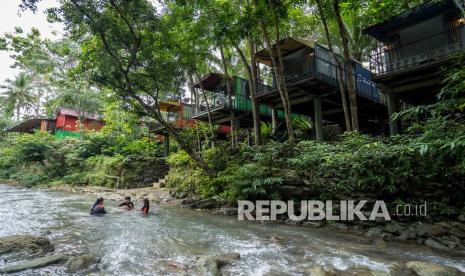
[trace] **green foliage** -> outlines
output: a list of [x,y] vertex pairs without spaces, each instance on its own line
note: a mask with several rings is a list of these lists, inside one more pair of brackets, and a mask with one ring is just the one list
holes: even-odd
[[283,182],[283,178],[280,176],[273,176],[268,168],[254,163],[250,163],[243,165],[231,164],[227,169],[221,172],[215,183],[218,186],[224,187],[224,192],[220,195],[224,198],[231,201],[248,199],[277,199],[281,198],[277,189]]
[[[90,132],[85,134],[82,139],[71,138],[57,139],[48,133],[38,132],[34,134],[12,135],[0,139],[0,178],[6,178],[15,179],[27,185],[33,185],[50,182],[86,185],[84,184],[107,186],[114,186],[116,181],[111,176],[120,176],[124,174],[127,179],[135,179],[132,174],[140,173],[139,170],[152,165],[154,160],[161,156],[162,152],[161,146],[157,145],[154,141],[149,142],[147,138],[129,139],[115,133],[108,134],[103,132]],[[133,160],[127,164],[129,156],[137,156],[139,160]],[[137,169],[132,168],[131,162],[138,165]]]

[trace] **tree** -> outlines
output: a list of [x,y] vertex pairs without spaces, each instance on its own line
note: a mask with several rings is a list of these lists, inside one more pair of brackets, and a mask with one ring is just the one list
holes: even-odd
[[[280,95],[283,105],[286,124],[289,139],[292,143],[295,138],[292,124],[291,111],[291,107],[286,83],[286,79],[284,71],[284,67],[280,45],[280,15],[285,15],[288,9],[288,3],[286,1],[264,0],[255,0],[254,3],[257,10],[257,15],[260,19],[260,27],[265,44],[271,58],[273,71],[277,81],[278,91]],[[270,32],[267,26],[269,25],[273,26],[275,37],[275,47],[272,47],[272,42]],[[277,49],[275,52],[273,48]]]
[[332,44],[332,40],[326,19],[325,12],[323,8],[320,0],[316,0],[319,16],[320,14],[321,21],[323,25],[325,34],[329,49],[332,54],[337,66],[337,74],[339,88],[342,102],[346,128],[346,131],[351,131],[352,127],[351,123],[351,119],[348,106],[343,71],[344,73],[343,67],[334,49]]
[[126,1],[122,0],[99,1],[95,0],[60,0],[61,6],[57,14],[64,23],[73,37],[81,42],[80,69],[84,72],[90,72],[94,83],[102,88],[107,88],[114,91],[135,110],[139,110],[160,123],[177,142],[180,148],[186,152],[205,172],[211,175],[216,174],[194,149],[189,141],[183,138],[175,127],[166,121],[161,114],[159,101],[166,96],[175,92],[180,93],[185,71],[188,67],[184,56],[175,40],[165,17],[157,13],[155,8],[149,1],[141,0]]
[[6,111],[15,111],[16,121],[19,121],[21,116],[21,112],[24,108],[28,108],[32,106],[36,99],[32,93],[31,81],[29,77],[24,73],[20,73],[14,80],[8,79],[4,82],[7,84],[0,87],[7,90],[3,92],[3,98],[6,105]]

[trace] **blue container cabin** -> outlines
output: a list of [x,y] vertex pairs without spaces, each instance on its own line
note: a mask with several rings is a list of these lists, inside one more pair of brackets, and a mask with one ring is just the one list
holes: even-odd
[[449,65],[456,55],[465,49],[465,19],[462,12],[464,0],[447,0],[445,1],[425,3],[378,24],[365,29],[364,33],[373,37],[379,42],[379,46],[373,54],[370,60],[370,66],[375,75],[374,80],[382,90],[412,105],[435,102],[435,95],[439,92],[442,80],[440,73],[442,67]]
[[[332,54],[326,47],[309,40],[294,38],[285,38],[279,43],[284,65],[285,78],[292,111],[318,118],[317,109],[321,109],[322,120],[343,125],[344,121],[341,96],[338,87],[338,70]],[[376,134],[386,133],[387,129],[387,117],[386,100],[372,79],[372,73],[357,61],[353,60],[352,63],[356,85],[359,115],[361,130]],[[281,107],[282,103],[273,71],[269,50],[265,49],[256,54],[255,58],[260,66],[258,91],[257,96],[260,101],[274,107]],[[273,45],[273,55],[277,57],[276,45]],[[346,69],[342,74],[347,78]]]
[[[393,113],[398,112],[401,101],[411,105],[429,104],[435,102],[442,86],[444,68],[453,64],[454,59],[465,50],[465,20],[463,12],[464,0],[447,0],[438,2],[427,2],[378,24],[365,29],[364,33],[371,36],[380,43],[370,59],[370,67],[374,74],[373,80],[386,96],[390,118]],[[390,121],[390,134],[398,134],[400,126],[398,122]]]

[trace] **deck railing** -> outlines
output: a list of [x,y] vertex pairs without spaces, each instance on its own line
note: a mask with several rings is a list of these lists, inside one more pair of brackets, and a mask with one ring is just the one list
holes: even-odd
[[[284,64],[284,72],[286,83],[293,83],[306,78],[311,77],[314,73],[314,59],[313,55],[309,55],[303,59],[290,63]],[[277,89],[277,81],[274,73],[272,68],[261,69],[257,90],[257,94],[264,93]]]
[[[318,45],[315,49],[315,55],[310,55],[301,61],[286,65],[285,66],[284,70],[286,78],[286,85],[291,86],[306,78],[314,77],[336,88],[339,86],[338,81],[338,68],[328,50]],[[385,98],[379,92],[379,90],[376,85],[372,80],[370,71],[357,62],[354,62],[354,76],[356,83],[357,94],[372,101],[377,102],[385,103]],[[268,67],[266,71],[261,71],[261,80],[258,85],[257,94],[260,95],[277,89],[277,84],[272,71]],[[345,79],[347,74],[344,72]]]
[[[207,97],[209,101],[210,107],[210,111],[213,112],[220,108],[230,108],[237,111],[243,111],[252,112],[252,100],[244,96],[236,95],[232,96],[231,103],[229,100],[226,93],[224,92],[222,93],[216,93]],[[259,114],[270,117],[272,116],[272,108],[267,105],[263,104],[259,104]],[[193,112],[193,116],[205,115],[208,111],[206,105],[203,103],[196,108],[196,112]],[[310,120],[309,116],[305,116],[300,114],[291,113],[291,117],[294,118],[298,117]],[[277,117],[283,119],[284,119],[284,110],[277,110]]]
[[427,64],[445,58],[449,57],[456,53],[465,49],[463,39],[464,31],[464,24],[444,31],[426,36],[411,42],[398,45],[386,43],[378,45],[370,58],[370,70],[379,76],[385,75],[416,67],[420,65]]

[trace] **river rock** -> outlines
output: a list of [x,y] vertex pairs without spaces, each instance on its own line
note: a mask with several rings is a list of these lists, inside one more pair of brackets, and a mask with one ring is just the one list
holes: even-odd
[[66,262],[67,271],[70,273],[75,273],[79,271],[84,270],[97,263],[100,261],[97,257],[90,255],[82,255],[84,256],[79,256],[69,259],[67,263]]
[[431,238],[427,238],[424,243],[428,246],[434,249],[441,250],[446,250],[450,249],[446,246],[445,246],[437,241]]
[[181,202],[181,207],[186,207],[194,209],[211,209],[216,207],[217,206],[217,202],[215,200],[211,199],[204,199],[200,200],[194,199],[186,199]]
[[400,240],[404,241],[408,240],[412,240],[416,238],[415,232],[411,229],[407,229],[403,231],[402,232],[398,238]]
[[454,276],[463,275],[463,273],[458,270],[458,269],[437,264],[433,263],[417,261],[411,261],[406,264],[409,269],[419,276]]
[[199,266],[201,270],[204,275],[218,276],[222,275],[220,271],[221,267],[227,264],[229,264],[238,259],[240,259],[240,254],[235,252],[231,253],[205,257],[201,257],[199,260]]
[[8,259],[14,259],[20,257],[35,256],[39,256],[54,251],[54,247],[52,243],[46,238],[27,235],[17,235],[13,236],[4,237],[0,238],[0,255],[8,254],[10,255]]
[[347,270],[339,270],[331,268],[324,268],[320,265],[316,265],[311,268],[310,269],[306,275],[313,276],[344,276],[348,275],[355,276],[387,276],[391,275],[390,273],[382,271],[374,271],[367,268],[351,268]]
[[39,268],[58,263],[65,262],[69,258],[65,255],[60,255],[54,255],[42,257],[26,261],[23,262],[15,265],[8,266],[4,268],[0,271],[4,273],[14,273],[29,269]]
[[325,276],[330,275],[323,267],[319,265],[316,265],[309,269],[308,274],[310,276]]
[[462,230],[457,228],[454,228],[450,230],[450,234],[457,237],[461,239],[465,239],[465,231]]
[[387,224],[384,226],[384,231],[385,231],[392,234],[399,235],[405,230],[405,227],[396,222],[392,222]]
[[421,223],[416,226],[416,232],[417,236],[422,237],[440,236],[444,235],[448,233],[448,230],[444,227],[439,224],[433,224],[435,225],[429,224],[424,223],[426,224]]
[[381,237],[383,234],[383,230],[381,228],[377,227],[373,227],[368,230],[368,231],[365,235],[365,236],[370,237]]

